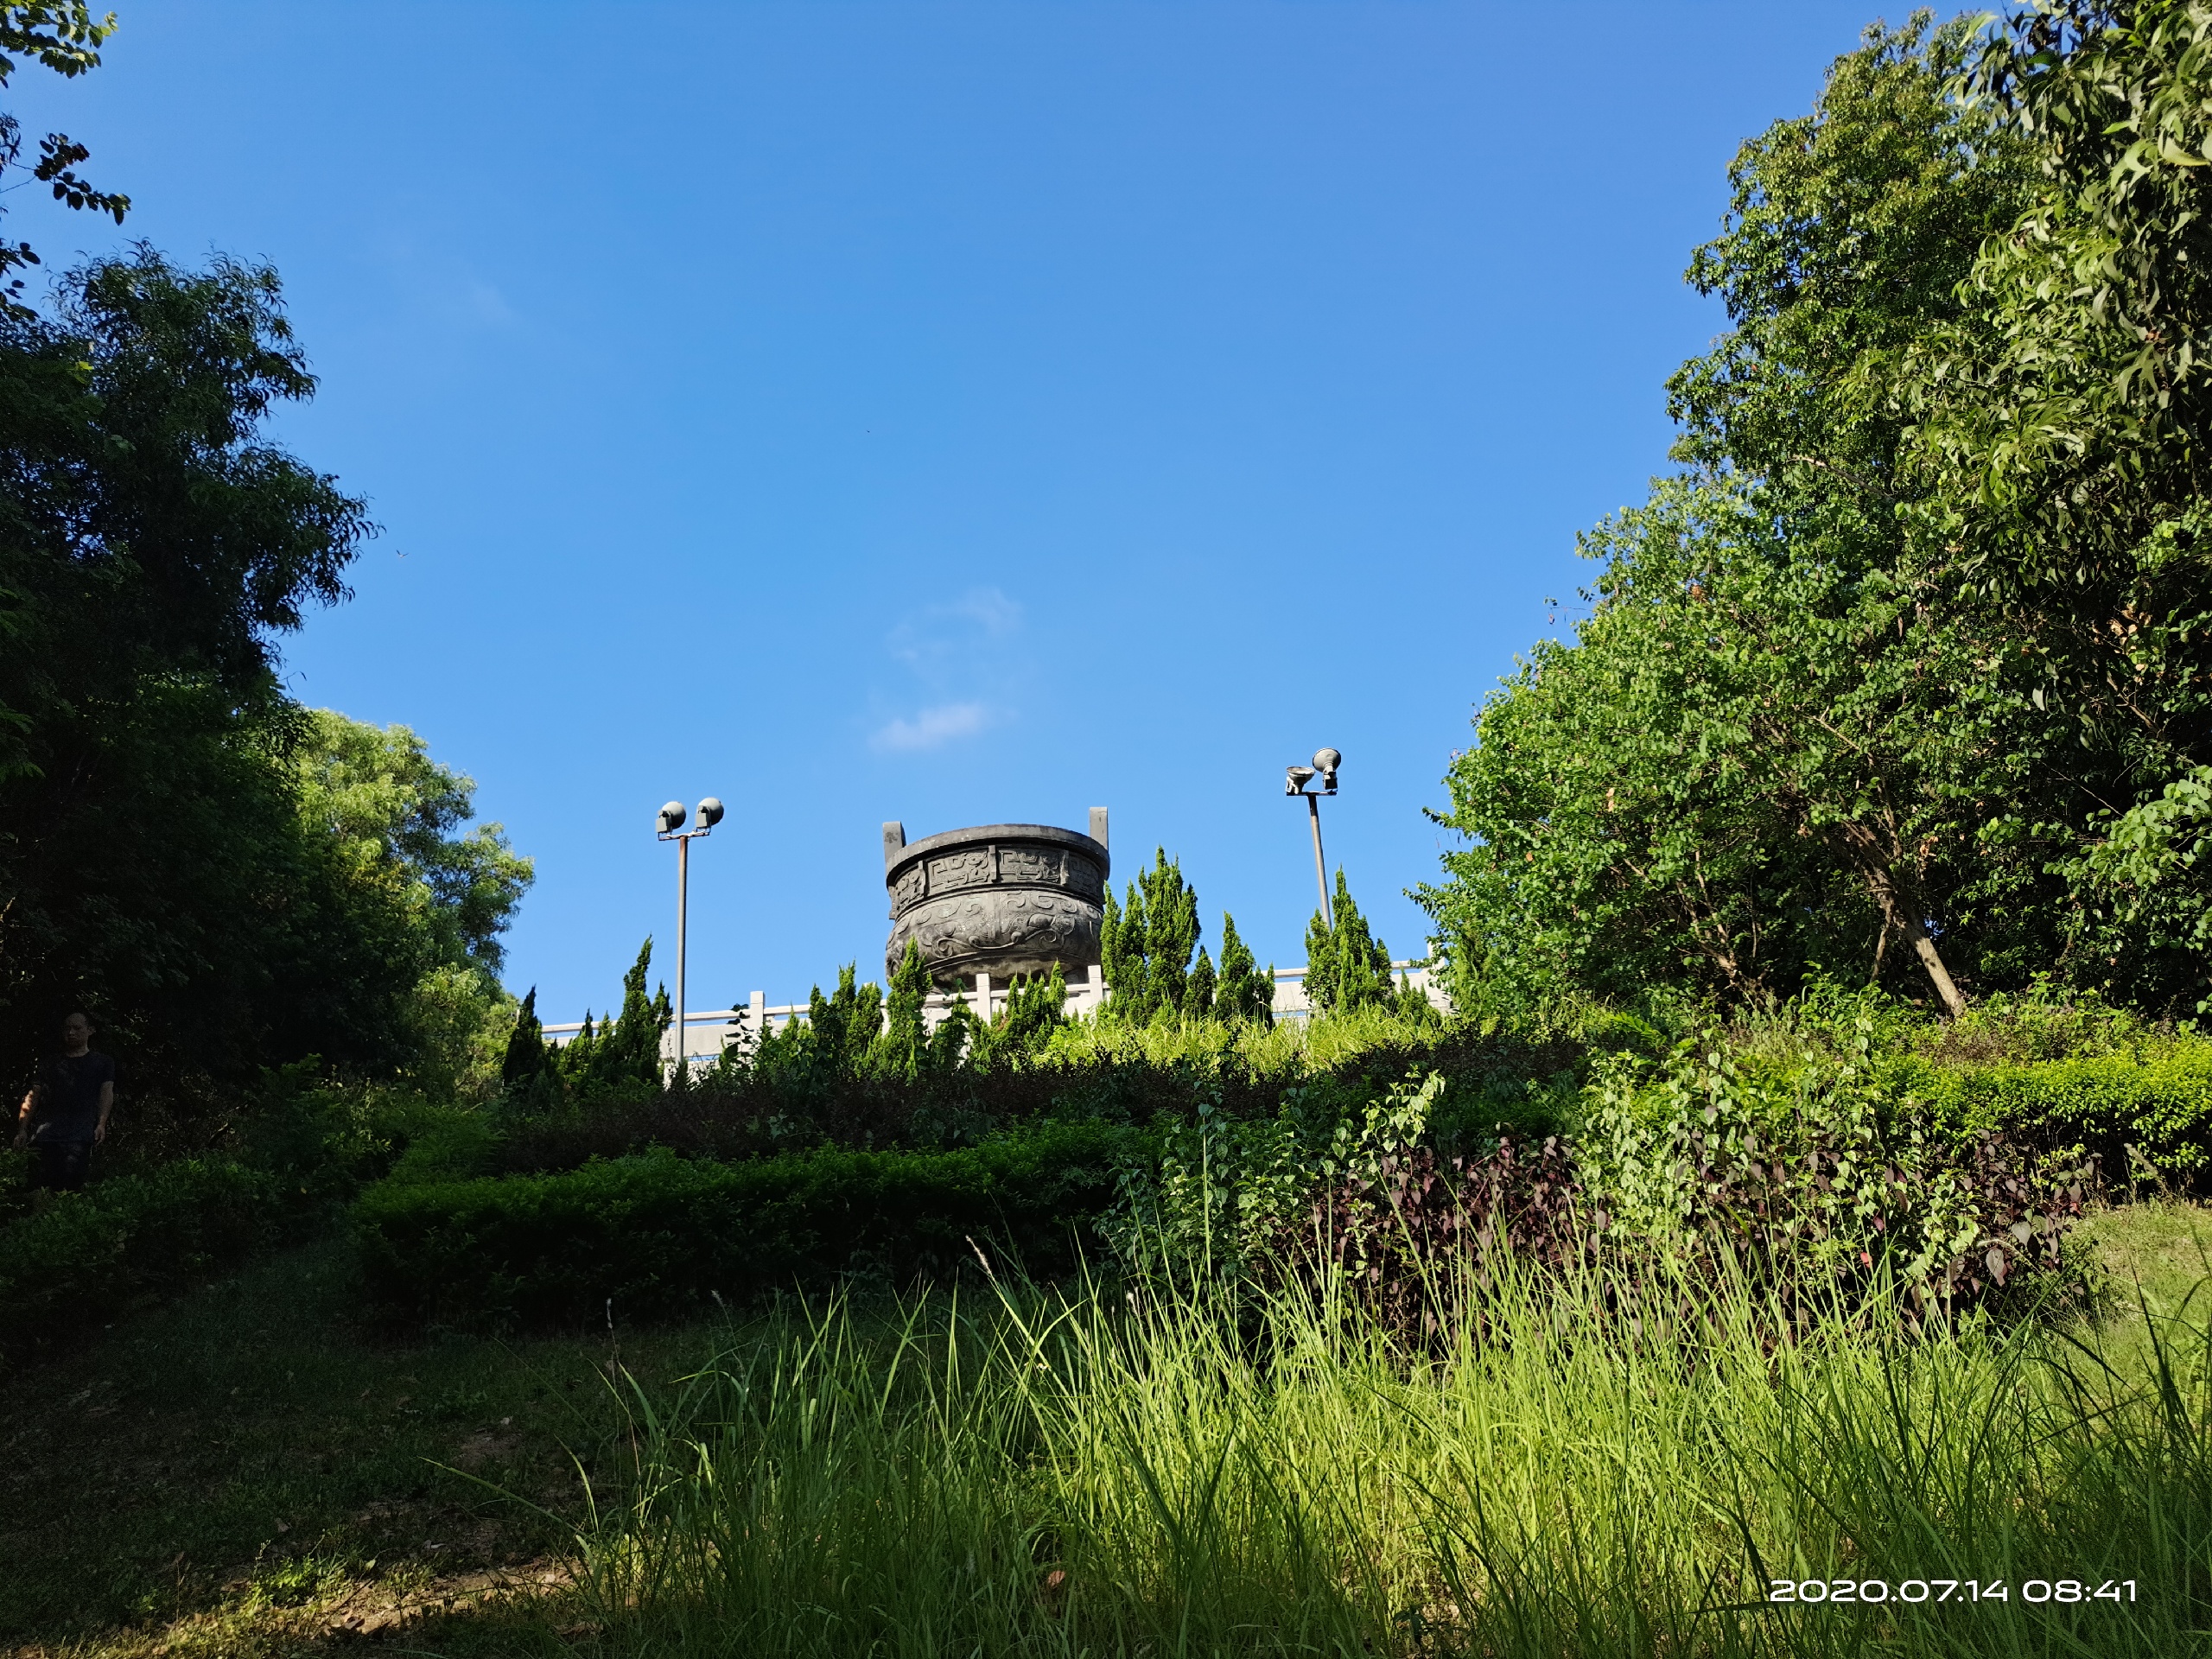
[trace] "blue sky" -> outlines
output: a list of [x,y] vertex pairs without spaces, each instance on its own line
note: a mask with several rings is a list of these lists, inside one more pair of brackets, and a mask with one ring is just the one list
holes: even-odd
[[998,819],[1070,824],[1107,804],[1120,874],[1163,844],[1198,887],[1211,943],[1225,906],[1263,959],[1296,963],[1314,895],[1302,810],[1282,798],[1281,768],[1327,743],[1347,757],[1327,849],[1397,956],[1420,954],[1425,922],[1402,890],[1433,876],[1445,838],[1423,817],[1476,705],[1586,577],[1573,537],[1665,467],[1664,376],[1725,324],[1679,277],[1726,206],[1726,163],[1740,138],[1806,107],[1871,13],[1863,4],[1184,4],[278,5],[122,1],[105,68],[74,84],[19,70],[12,100],[32,133],[58,125],[92,147],[92,177],[138,204],[123,232],[17,194],[7,225],[57,260],[141,236],[187,259],[221,250],[275,264],[322,391],[280,421],[282,440],[369,500],[385,533],[364,550],[347,606],[316,615],[285,651],[296,694],[359,719],[413,726],[537,865],[511,943],[508,979],[554,1019],[606,1007],[643,935],[672,936],[674,855],[651,834],[659,802],[719,793],[731,815],[693,859],[690,1003],[798,998],[849,959],[876,975],[887,931],[879,825],[899,817],[912,836]]

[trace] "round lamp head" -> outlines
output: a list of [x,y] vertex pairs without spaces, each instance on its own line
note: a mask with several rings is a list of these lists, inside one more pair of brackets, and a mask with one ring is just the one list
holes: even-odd
[[1340,753],[1332,748],[1322,748],[1316,753],[1313,758],[1313,766],[1323,773],[1333,773],[1340,767],[1342,758]]
[[724,805],[718,798],[707,797],[699,803],[696,811],[696,826],[702,829],[711,829],[721,820],[725,813]]
[[687,816],[686,810],[681,802],[672,800],[664,804],[658,813],[658,827],[661,834],[672,834],[683,830]]

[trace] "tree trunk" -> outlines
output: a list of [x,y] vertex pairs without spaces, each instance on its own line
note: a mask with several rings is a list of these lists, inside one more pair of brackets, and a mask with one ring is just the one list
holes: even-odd
[[1889,927],[1893,927],[1910,942],[1949,1014],[1955,1019],[1965,1013],[1967,1001],[1949,974],[1934,939],[1929,935],[1914,906],[1902,899],[1888,870],[1877,868],[1866,871],[1867,880]]
[[1966,1012],[1966,1001],[1949,975],[1934,941],[1917,923],[1910,923],[1908,931],[1916,953],[1951,1016],[1955,1019]]

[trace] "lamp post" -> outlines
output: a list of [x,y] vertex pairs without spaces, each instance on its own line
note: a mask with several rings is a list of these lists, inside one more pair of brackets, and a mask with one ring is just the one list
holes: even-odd
[[1318,775],[1323,781],[1321,794],[1333,796],[1337,791],[1337,774],[1343,757],[1333,748],[1324,748],[1316,752],[1312,766],[1293,766],[1287,768],[1286,794],[1303,798],[1308,806],[1322,918],[1326,927],[1333,931],[1333,918],[1327,885],[1318,805],[1319,797],[1304,787]]
[[684,1023],[685,1014],[689,842],[691,839],[708,836],[726,811],[720,799],[709,796],[699,803],[692,828],[685,829],[687,815],[681,801],[671,800],[658,811],[658,840],[676,842],[678,849],[678,897],[673,1018],[675,1062],[674,1080],[688,1080]]

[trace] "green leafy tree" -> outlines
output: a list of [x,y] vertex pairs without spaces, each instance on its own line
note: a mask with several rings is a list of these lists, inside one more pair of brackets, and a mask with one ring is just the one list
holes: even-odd
[[351,880],[363,887],[378,888],[406,915],[437,960],[498,971],[505,959],[501,938],[533,876],[531,861],[514,853],[499,823],[469,824],[476,785],[472,779],[435,763],[420,737],[403,725],[378,728],[325,710],[312,710],[301,760],[300,810],[310,833],[331,839]]
[[[1924,487],[1911,519],[1922,559],[1991,616],[1990,629],[2025,643],[2035,672],[2023,693],[2064,739],[2039,772],[2031,821],[2040,837],[2062,843],[2051,869],[2073,882],[2064,923],[2072,972],[2152,1005],[2202,988],[2202,961],[2157,887],[2179,882],[2173,904],[2186,911],[2194,867],[2142,853],[2170,817],[2170,791],[2212,763],[2212,570],[2204,438],[2212,409],[2205,352],[2212,329],[2212,182],[2203,175],[2212,139],[2212,12],[2183,1],[2034,0],[1992,26],[1963,90],[2031,150],[2036,173],[2027,209],[1982,243],[1960,319],[1914,344],[1891,382],[1900,414],[1913,423],[1912,474]],[[2115,905],[2108,881],[2124,868],[2133,899]],[[2108,828],[2121,843],[2109,857],[2091,851]]]
[[1964,1001],[1939,939],[1964,938],[1973,962],[2012,937],[1987,897],[2035,891],[2041,860],[2020,856],[1991,803],[2019,798],[2032,776],[2035,732],[2020,730],[2000,645],[1928,615],[1921,594],[1883,569],[1803,556],[1778,537],[1760,488],[1728,478],[1665,480],[1651,500],[1586,537],[1585,550],[1608,562],[1576,645],[1545,647],[1483,712],[1478,747],[1453,763],[1452,823],[1474,843],[1446,861],[1459,882],[1430,906],[1458,939],[1459,960],[1544,986],[1575,983],[1617,995],[1649,977],[1690,982],[1740,998],[1790,988],[1812,963],[1859,959],[1878,978],[1890,952],[1917,967],[1952,1012]]
[[1318,1013],[1326,1015],[1388,1004],[1395,999],[1395,986],[1386,945],[1371,935],[1368,923],[1352,899],[1343,870],[1338,870],[1332,898],[1332,926],[1317,912],[1308,925],[1306,989],[1310,1002]]
[[[2207,957],[2212,957],[2212,766],[2200,767],[2170,784],[2158,798],[2091,823],[2104,836],[2063,868],[2081,896],[2082,913],[2075,926],[2082,934],[2126,932],[2141,948],[2196,964],[2193,988],[2207,988]],[[2202,995],[2195,1005],[2198,1013],[2212,1012],[2212,995]]]
[[275,407],[313,392],[272,272],[222,260],[194,272],[145,250],[70,272],[51,315],[7,314],[0,328],[0,1065],[17,1071],[65,1003],[92,1003],[140,1088],[174,1088],[213,1103],[218,1083],[314,1053],[344,1069],[391,1072],[416,1063],[423,960],[406,914],[364,899],[343,844],[304,833],[296,800],[315,726],[276,682],[275,645],[311,605],[343,597],[343,572],[369,527],[359,503],[270,442],[262,427]]
[[1738,152],[1724,234],[1697,251],[1690,280],[1728,306],[1732,331],[1669,382],[1685,472],[1584,542],[1604,567],[1574,644],[1543,644],[1478,716],[1477,747],[1453,762],[1450,822],[1470,840],[1424,899],[1445,930],[1464,993],[1531,998],[1571,986],[1618,995],[1657,979],[1745,997],[1792,988],[1817,964],[1862,963],[1878,981],[1910,975],[1956,1012],[1972,983],[2018,983],[2065,954],[2059,860],[2077,840],[2084,780],[2109,774],[2050,696],[2049,643],[2036,620],[1976,576],[1960,482],[1929,463],[1930,399],[1913,391],[1931,353],[1985,349],[1996,334],[1977,274],[2037,192],[2040,135],[1992,99],[1953,95],[1979,49],[1971,23],[1936,28],[1924,15],[1839,61],[1812,116],[1780,123]]
[[[1637,586],[1646,604],[1695,592],[1707,604],[1665,645],[1678,658],[1706,639],[1719,720],[1689,724],[1686,737],[1737,743],[1772,833],[1815,840],[1822,856],[1808,865],[1762,836],[1758,867],[1769,887],[1741,941],[1768,958],[1728,988],[1765,989],[1770,963],[1789,982],[1813,956],[1844,954],[1869,930],[1874,975],[1899,945],[1954,1013],[1964,997],[1937,936],[1947,935],[1995,978],[2040,954],[2010,923],[2050,893],[2037,880],[2044,851],[2011,805],[2056,736],[2034,714],[2032,639],[1993,626],[1983,607],[1959,604],[1947,552],[1931,564],[1911,531],[1929,491],[1913,459],[1910,417],[1891,390],[1899,360],[1974,321],[1967,280],[1988,239],[2009,229],[2032,194],[2033,144],[1986,101],[1960,100],[1952,90],[1977,49],[1971,21],[1936,27],[1923,12],[1897,31],[1870,29],[1864,48],[1838,60],[1812,116],[1778,123],[1738,154],[1729,222],[1694,258],[1689,280],[1727,305],[1733,328],[1669,382],[1671,408],[1684,429],[1675,453],[1703,475],[1661,487],[1650,522],[1629,527],[1660,580],[1622,567],[1601,594]],[[1692,522],[1708,532],[1694,563],[1654,547]],[[1591,551],[1610,556],[1619,543],[1602,532]],[[1686,504],[1700,490],[1719,512]],[[1726,606],[1718,632],[1699,625]]]
[[[112,12],[97,18],[82,1],[8,0],[0,5],[0,92],[9,88],[18,59],[26,59],[64,78],[73,79],[100,66],[99,48],[116,29]],[[131,203],[127,196],[97,189],[74,170],[90,156],[86,147],[56,131],[41,139],[37,160],[26,167],[21,159],[24,136],[14,114],[0,111],[0,181],[11,172],[28,171],[26,182],[48,185],[53,198],[74,210],[106,213],[120,226]],[[0,240],[0,311],[29,312],[19,299],[23,280],[14,273],[41,262],[27,242]]]
[[383,932],[403,939],[415,974],[400,1015],[412,1057],[407,1068],[426,1088],[485,1093],[499,1065],[514,1005],[496,977],[504,957],[501,938],[532,877],[531,860],[515,854],[498,823],[466,827],[473,815],[474,781],[435,762],[420,738],[403,726],[377,728],[325,710],[307,711],[296,797],[303,829],[339,873],[348,905],[387,917]]

